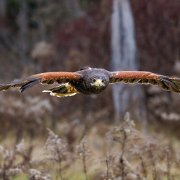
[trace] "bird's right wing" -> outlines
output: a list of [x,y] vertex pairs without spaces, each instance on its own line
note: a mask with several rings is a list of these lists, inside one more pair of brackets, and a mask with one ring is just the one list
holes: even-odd
[[148,84],[157,85],[161,87],[166,90],[175,92],[180,93],[180,78],[170,77],[157,74],[149,72],[143,71],[119,71],[115,72],[111,72],[110,77],[110,83],[122,82],[127,83],[135,83]]
[[19,87],[21,91],[22,92],[28,88],[29,88],[37,84],[41,84],[39,83],[46,84],[52,84],[56,82],[60,84],[63,83],[75,81],[79,81],[81,79],[81,75],[79,73],[75,72],[46,72],[44,73],[36,74],[29,77],[23,80],[15,80],[10,83],[4,84],[0,84],[0,91],[7,90],[10,88],[15,87]]

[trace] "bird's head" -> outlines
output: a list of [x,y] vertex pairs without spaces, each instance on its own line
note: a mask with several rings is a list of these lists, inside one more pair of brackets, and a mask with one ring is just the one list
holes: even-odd
[[85,85],[90,92],[93,93],[97,94],[104,90],[108,85],[109,83],[109,76],[105,70],[98,70],[94,69],[91,71],[92,70],[87,71],[87,72],[84,77],[85,82],[84,80]]

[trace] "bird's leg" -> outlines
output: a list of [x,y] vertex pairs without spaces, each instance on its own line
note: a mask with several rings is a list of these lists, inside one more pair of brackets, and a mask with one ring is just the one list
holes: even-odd
[[60,84],[60,86],[55,87],[48,90],[44,90],[43,92],[47,92],[50,93],[51,96],[62,97],[73,96],[77,94],[78,92],[72,85],[68,83],[63,83],[65,84]]

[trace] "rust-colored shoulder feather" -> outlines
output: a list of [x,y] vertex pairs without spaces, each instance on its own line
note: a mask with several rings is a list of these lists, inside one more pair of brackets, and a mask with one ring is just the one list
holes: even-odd
[[48,72],[44,73],[36,74],[30,77],[35,78],[40,78],[42,83],[47,83],[51,81],[56,82],[62,83],[63,82],[74,80],[79,80],[81,77],[81,75],[76,72]]

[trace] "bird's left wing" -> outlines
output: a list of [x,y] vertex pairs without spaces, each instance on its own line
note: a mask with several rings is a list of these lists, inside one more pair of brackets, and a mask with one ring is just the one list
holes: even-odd
[[29,88],[37,84],[41,84],[39,83],[46,84],[52,84],[56,82],[59,83],[64,83],[68,82],[77,81],[81,79],[81,75],[79,73],[75,72],[46,72],[44,73],[36,74],[29,77],[23,80],[15,80],[10,83],[4,84],[0,84],[0,91],[7,90],[12,87],[19,87],[21,91],[22,92],[28,88]]
[[148,84],[157,85],[161,87],[166,90],[171,91],[177,92],[180,93],[180,78],[177,78],[165,76],[149,72],[143,71],[118,71],[116,72],[111,72],[110,75],[110,83],[122,82],[127,83],[135,83]]

